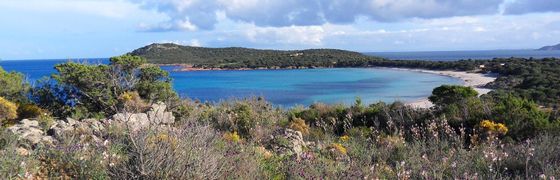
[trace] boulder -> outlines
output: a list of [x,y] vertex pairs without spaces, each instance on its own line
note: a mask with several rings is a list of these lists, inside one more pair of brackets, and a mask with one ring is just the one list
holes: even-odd
[[62,138],[62,136],[64,133],[65,132],[74,132],[75,130],[75,125],[79,123],[78,121],[71,118],[67,118],[64,120],[59,120],[55,122],[47,132],[47,135],[51,136],[55,138]]
[[113,116],[112,120],[116,122],[118,124],[122,124],[131,129],[135,131],[144,128],[148,127],[150,124],[149,118],[148,118],[147,114],[143,113],[120,113],[113,115]]
[[69,118],[62,120],[55,121],[53,125],[45,133],[37,120],[23,119],[15,125],[8,128],[9,131],[18,137],[30,143],[31,147],[40,144],[51,144],[55,143],[59,140],[63,139],[65,134],[71,133],[73,135],[77,135],[84,141],[93,141],[99,143],[103,142],[103,138],[101,138],[106,136],[108,124],[115,123],[122,127],[129,128],[133,131],[136,131],[153,126],[159,127],[168,125],[174,123],[175,119],[171,112],[166,112],[167,105],[161,103],[157,103],[152,105],[151,109],[146,113],[120,113],[113,115],[112,120],[84,119],[80,121]]
[[298,158],[302,155],[306,146],[306,144],[301,133],[301,132],[290,129],[285,129],[278,131],[274,133],[277,134],[272,136],[272,149],[276,152],[282,155],[297,155]]
[[115,114],[111,119],[117,123],[123,124],[134,131],[149,127],[150,126],[168,125],[174,123],[175,118],[171,112],[166,112],[166,105],[162,103],[157,103],[152,105],[151,109],[146,113],[121,113]]
[[39,125],[39,122],[34,120],[23,119],[15,125],[8,128],[9,131],[20,138],[30,143],[30,145],[35,145],[40,143],[49,144],[53,144],[55,140],[50,136],[46,136],[42,129]]
[[175,119],[175,118],[171,112],[166,112],[167,106],[163,103],[159,102],[161,103],[156,103],[152,105],[150,110],[147,113],[148,116],[151,122],[155,124],[170,124],[174,123]]

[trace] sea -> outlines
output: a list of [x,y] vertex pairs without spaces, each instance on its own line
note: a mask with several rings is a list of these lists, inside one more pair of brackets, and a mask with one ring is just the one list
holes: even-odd
[[524,58],[533,58],[538,59],[555,57],[560,59],[560,51],[542,51],[530,49],[522,49],[518,50],[484,50],[462,51],[432,51],[410,52],[367,52],[363,54],[383,57],[394,60],[418,60],[441,61],[446,61],[469,60],[467,59],[478,60],[484,59],[503,58],[517,57]]
[[[171,66],[162,66],[163,70],[168,70],[173,80],[173,86],[182,98],[187,98],[204,102],[218,102],[230,99],[238,99],[254,97],[263,97],[277,106],[288,107],[299,105],[307,106],[318,102],[330,104],[351,104],[359,97],[365,103],[402,101],[407,102],[415,101],[429,96],[434,88],[444,84],[462,84],[459,79],[433,74],[385,68],[335,68],[313,69],[279,70],[234,70],[212,71],[192,71],[186,72],[176,71],[177,67]],[[530,58],[560,57],[560,51],[506,50],[496,51],[448,51],[426,52],[381,52],[363,53],[397,60],[454,61],[464,59],[490,59],[498,57],[521,57]],[[61,63],[72,61],[93,64],[108,64],[108,58],[91,58],[75,60],[62,59],[40,60],[6,60],[0,61],[0,66],[7,71],[15,71],[24,74],[31,84],[56,72],[54,66]]]

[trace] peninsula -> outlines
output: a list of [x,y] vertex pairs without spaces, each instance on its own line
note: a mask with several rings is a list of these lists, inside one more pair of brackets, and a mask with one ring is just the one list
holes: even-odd
[[558,45],[546,46],[542,47],[537,50],[545,51],[560,50],[560,44],[556,44]]

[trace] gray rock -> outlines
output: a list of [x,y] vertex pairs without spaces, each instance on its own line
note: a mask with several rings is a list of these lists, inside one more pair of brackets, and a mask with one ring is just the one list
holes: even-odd
[[20,139],[25,140],[31,143],[31,145],[35,145],[41,143],[48,144],[52,144],[54,143],[54,139],[50,136],[46,136],[45,134],[39,125],[39,122],[34,120],[23,119],[17,124],[8,128],[9,131],[20,138]]
[[79,122],[73,119],[68,117],[65,122],[68,124],[66,125],[72,126],[78,123]]
[[34,120],[22,119],[24,120],[22,120],[17,124],[19,124],[23,127],[39,127],[39,122]]
[[149,118],[148,118],[147,114],[143,113],[136,113],[138,114],[132,113],[118,113],[113,116],[113,120],[119,123],[123,124],[129,128],[134,131],[144,128],[148,127],[150,124]]
[[301,132],[292,130],[290,129],[283,129],[285,130],[277,131],[273,137],[273,144],[272,146],[274,151],[282,155],[297,155],[298,158],[302,155],[307,143],[304,141]]
[[175,118],[171,112],[166,112],[167,106],[163,103],[160,102],[160,103],[153,104],[150,111],[147,112],[147,114],[151,122],[155,124],[170,124],[174,123],[175,119]]
[[118,123],[126,125],[129,128],[135,131],[141,129],[151,126],[168,125],[174,123],[175,119],[171,112],[166,112],[166,105],[162,103],[156,103],[158,104],[153,104],[151,109],[146,113],[121,113],[115,114],[112,118],[112,120]]

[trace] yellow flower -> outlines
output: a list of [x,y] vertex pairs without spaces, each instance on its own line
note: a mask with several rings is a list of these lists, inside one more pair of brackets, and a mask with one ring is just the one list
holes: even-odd
[[494,128],[495,124],[493,121],[487,120],[483,120],[480,124],[480,126],[486,129],[491,130]]
[[500,123],[498,123],[495,127],[496,131],[502,134],[506,134],[508,132],[508,128],[504,125],[506,124]]
[[347,154],[347,150],[342,144],[336,143],[332,143],[330,147],[337,152],[341,154],[347,155],[345,154]]
[[258,146],[256,150],[262,155],[264,159],[268,159],[272,157],[273,156],[272,152],[268,150],[262,146]]
[[134,94],[131,92],[123,92],[125,93],[121,94],[120,99],[125,102],[131,101],[134,97]]
[[309,134],[309,126],[304,122],[306,121],[300,118],[296,118],[290,123],[289,128],[302,133],[302,135],[306,135]]
[[343,135],[345,136],[341,136],[340,139],[342,142],[346,142],[351,138],[347,135]]
[[9,120],[16,119],[17,117],[17,110],[18,108],[16,104],[7,100],[2,97],[0,97],[0,121],[5,120]]
[[491,133],[493,133],[506,134],[508,131],[508,129],[506,125],[502,123],[496,123],[490,120],[482,120],[484,121],[480,122],[479,126]]
[[237,132],[235,131],[231,133],[230,132],[226,132],[223,136],[223,138],[227,141],[236,143],[240,141],[241,139]]
[[153,136],[148,139],[148,144],[152,145],[156,145],[158,143],[167,143],[173,147],[177,146],[178,142],[176,138],[172,137],[165,133],[160,133]]

